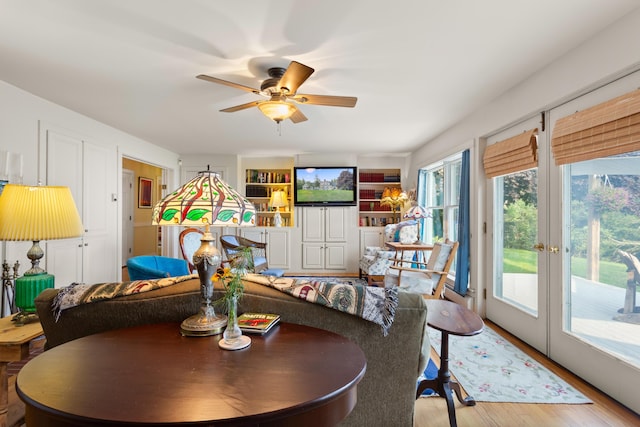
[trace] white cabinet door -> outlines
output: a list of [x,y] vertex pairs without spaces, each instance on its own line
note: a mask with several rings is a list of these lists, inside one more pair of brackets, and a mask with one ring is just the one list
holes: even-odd
[[347,266],[347,249],[346,244],[347,238],[348,208],[338,207],[308,207],[303,209],[303,245],[303,260],[302,265],[304,269],[327,270],[345,270]]
[[324,243],[302,243],[302,265],[303,269],[309,269],[320,270],[324,269],[324,260],[325,250]]
[[325,242],[347,242],[347,236],[347,208],[339,207],[334,207],[330,208],[325,208]]
[[254,241],[266,243],[267,255],[267,261],[270,268],[277,268],[286,269],[290,268],[290,230],[286,228],[270,227],[251,227],[251,228],[241,228],[241,235],[246,238]]
[[325,269],[334,270],[342,270],[346,269],[346,243],[331,243],[325,245]]
[[303,234],[302,238],[303,242],[325,242],[325,208],[321,207],[305,207],[303,210],[303,223],[302,221]]
[[266,230],[267,242],[267,254],[268,264],[270,268],[290,269],[290,231],[285,228],[270,228]]
[[384,247],[384,229],[381,227],[367,227],[360,229],[360,257],[362,256],[366,247],[374,246],[377,247]]
[[248,228],[241,228],[240,234],[241,236],[253,241],[260,242],[264,243],[266,241],[265,230],[263,227],[252,227]]

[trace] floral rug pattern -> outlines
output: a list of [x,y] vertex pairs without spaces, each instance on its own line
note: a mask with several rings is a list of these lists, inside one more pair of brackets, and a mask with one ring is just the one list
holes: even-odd
[[[477,401],[494,402],[583,404],[592,402],[581,393],[486,326],[481,334],[468,337],[449,335],[449,369],[469,395]],[[430,328],[429,333],[432,347],[440,354],[441,332]]]

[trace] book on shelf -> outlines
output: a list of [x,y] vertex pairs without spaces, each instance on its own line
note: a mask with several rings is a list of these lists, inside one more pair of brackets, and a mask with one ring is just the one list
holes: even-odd
[[274,326],[279,322],[280,318],[279,314],[265,313],[254,313],[249,312],[241,314],[238,318],[238,325],[243,332],[252,333],[265,334]]

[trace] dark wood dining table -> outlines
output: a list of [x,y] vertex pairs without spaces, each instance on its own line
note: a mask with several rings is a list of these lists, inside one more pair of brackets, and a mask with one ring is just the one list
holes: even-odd
[[16,391],[25,404],[27,426],[206,426],[335,426],[351,412],[357,401],[357,385],[366,371],[366,359],[361,349],[345,337],[320,329],[282,322],[266,335],[251,335],[252,345],[244,350],[228,351],[218,347],[220,336],[200,337],[185,337],[180,334],[179,324],[168,323],[114,330],[77,339],[48,350],[25,365],[17,377]]

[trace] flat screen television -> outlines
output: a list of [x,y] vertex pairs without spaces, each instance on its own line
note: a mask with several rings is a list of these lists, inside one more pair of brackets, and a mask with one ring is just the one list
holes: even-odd
[[299,206],[352,206],[356,205],[357,199],[357,167],[294,167],[294,205]]

